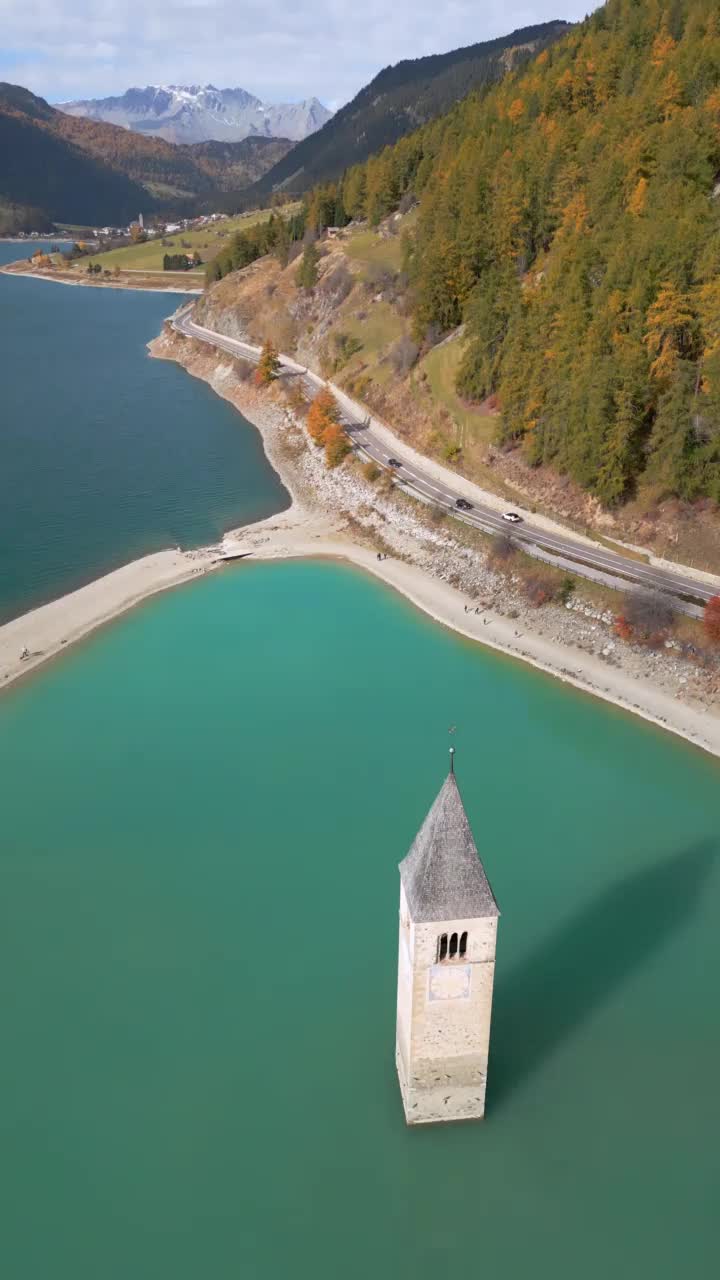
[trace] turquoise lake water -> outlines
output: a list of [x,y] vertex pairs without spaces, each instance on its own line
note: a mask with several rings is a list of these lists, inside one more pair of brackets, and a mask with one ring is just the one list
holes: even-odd
[[[289,497],[264,456],[260,437],[227,402],[173,364],[148,358],[145,344],[160,332],[163,320],[181,302],[181,296],[69,287],[0,275],[0,623],[142,555],[169,546],[193,546],[217,540],[227,528],[263,517],[288,505]],[[14,260],[29,252],[23,244],[0,243],[0,262]]]
[[[11,1280],[354,1280],[496,1275],[503,1278],[707,1277],[717,1245],[720,909],[720,767],[683,743],[433,626],[382,587],[332,564],[278,564],[230,570],[149,602],[0,699],[3,838],[0,850],[0,1151],[0,1272]],[[457,773],[477,841],[501,908],[487,1119],[481,1125],[406,1130],[393,1063],[399,862],[442,782],[450,740],[457,746]]]

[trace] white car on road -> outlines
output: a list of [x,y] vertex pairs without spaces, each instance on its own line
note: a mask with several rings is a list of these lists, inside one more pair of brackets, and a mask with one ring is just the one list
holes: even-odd
[[518,514],[514,512],[505,512],[502,517],[505,521],[515,524],[522,522],[522,517]]

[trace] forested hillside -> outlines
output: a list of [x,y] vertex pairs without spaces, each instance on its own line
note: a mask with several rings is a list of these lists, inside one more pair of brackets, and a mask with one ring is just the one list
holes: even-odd
[[32,231],[52,232],[53,228],[52,222],[42,210],[36,207],[16,204],[6,201],[0,194],[0,237],[11,236]]
[[652,495],[720,499],[720,16],[716,0],[608,0],[608,4],[527,67],[483,95],[472,95],[446,116],[346,173],[340,183],[315,190],[308,208],[311,226],[364,216],[377,223],[413,192],[421,198],[417,220],[405,252],[417,335],[434,337],[465,322],[467,343],[457,385],[469,399],[499,398],[501,439],[519,445],[530,462],[552,464],[611,507],[641,488]]
[[156,208],[181,208],[191,212],[195,201],[212,202],[219,194],[241,191],[286,152],[291,144],[281,139],[254,138],[232,143],[203,143],[179,146],[106,123],[67,116],[20,86],[0,84],[0,145],[3,153],[0,168],[0,197],[9,203],[38,206],[56,220],[82,223],[123,221]]
[[569,29],[566,22],[554,21],[514,31],[510,35],[441,54],[401,62],[382,71],[316,133],[299,143],[287,157],[274,166],[252,190],[252,199],[265,196],[277,189],[303,193],[319,182],[337,178],[349,164],[361,162],[370,155],[444,112],[469,92],[499,79],[517,62],[521,62]]
[[174,144],[157,137],[136,133],[124,128],[99,121],[69,116],[52,109],[50,126],[56,135],[65,139],[161,196],[211,195],[217,191],[242,190],[289,150],[291,143],[284,139],[266,138],[249,138],[233,143],[204,142],[192,144]]
[[8,107],[4,91],[7,86],[0,86],[0,202],[4,206],[32,206],[42,211],[44,218],[72,223],[105,222],[132,218],[148,201],[147,191],[140,185],[55,135],[52,130],[44,127],[43,118],[32,111],[26,112]]
[[287,139],[261,136],[251,136],[237,142],[210,141],[177,145],[177,151],[189,153],[195,168],[207,174],[216,189],[225,192],[239,192],[258,179],[290,150],[292,145]]

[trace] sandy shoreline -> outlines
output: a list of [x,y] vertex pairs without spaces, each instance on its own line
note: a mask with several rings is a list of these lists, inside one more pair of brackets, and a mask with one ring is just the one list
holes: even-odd
[[429,617],[466,638],[524,662],[584,692],[600,698],[684,738],[707,752],[720,756],[720,719],[681,703],[660,690],[649,690],[628,674],[614,670],[590,654],[576,655],[550,639],[525,632],[519,633],[515,623],[487,608],[479,614],[464,612],[468,597],[447,583],[433,578],[417,566],[392,558],[378,562],[376,553],[343,537],[339,531],[323,531],[308,514],[291,507],[289,511],[226,538],[226,547],[235,544],[253,560],[328,558],[345,561],[393,588]]
[[[0,690],[33,670],[97,628],[111,621],[136,604],[161,591],[188,581],[212,568],[218,553],[203,549],[189,552],[165,550],[134,561],[66,595],[28,612],[0,626]],[[26,649],[29,655],[25,659],[21,656]]]
[[[164,334],[149,345],[152,355],[175,360],[233,404],[260,432],[267,457],[291,495],[292,505],[286,512],[226,535],[225,545],[250,554],[252,559],[331,557],[345,561],[383,581],[436,621],[469,638],[525,662],[577,688],[612,703],[682,737],[712,754],[720,755],[720,715],[679,700],[677,696],[641,680],[591,654],[573,649],[546,635],[540,634],[487,606],[478,613],[464,611],[477,606],[477,598],[406,559],[407,538],[401,556],[378,560],[375,544],[365,545],[328,503],[318,504],[327,495],[314,493],[308,503],[306,482],[282,446],[288,432],[288,412],[268,404],[235,378],[225,362],[210,354],[190,354],[194,344]],[[314,476],[322,482],[328,478],[321,462]]]
[[[232,403],[260,431],[266,455],[290,493],[293,503],[285,512],[225,535],[224,547],[258,560],[323,557],[343,560],[387,584],[436,621],[473,640],[529,664],[581,690],[608,701],[682,737],[706,751],[720,757],[720,714],[701,705],[702,698],[688,699],[684,688],[661,688],[632,671],[549,636],[531,617],[505,617],[492,600],[479,600],[478,594],[448,581],[442,569],[431,572],[411,559],[418,537],[411,515],[399,512],[393,528],[399,550],[378,561],[377,550],[388,544],[372,527],[364,530],[338,508],[338,495],[308,492],[308,469],[316,465],[303,444],[291,458],[286,442],[300,433],[286,410],[241,384],[218,356],[193,352],[193,344],[164,334],[150,345],[152,355],[177,361]],[[137,560],[82,588],[0,627],[0,688],[5,687],[73,643],[150,596],[217,568],[218,547],[188,552],[166,551]],[[334,473],[330,483],[352,493],[357,480]],[[24,646],[31,650],[29,659],[19,658]],[[429,541],[442,542],[440,535],[428,533]],[[319,470],[311,478],[324,482]]]
[[14,264],[5,264],[0,269],[0,274],[5,274],[12,277],[25,279],[30,278],[72,287],[109,289],[122,290],[134,292],[152,292],[166,294],[194,295],[198,296],[202,294],[203,289],[191,288],[186,289],[175,286],[164,287],[127,283],[119,283],[112,281],[94,281],[82,279],[76,280],[39,272],[10,270],[6,268]]

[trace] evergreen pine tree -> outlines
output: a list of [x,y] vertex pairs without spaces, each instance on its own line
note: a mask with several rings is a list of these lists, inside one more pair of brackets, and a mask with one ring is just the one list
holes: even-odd
[[305,247],[296,275],[296,282],[299,288],[310,290],[314,288],[317,282],[318,274],[317,267],[319,259],[319,254],[316,242],[312,239]]

